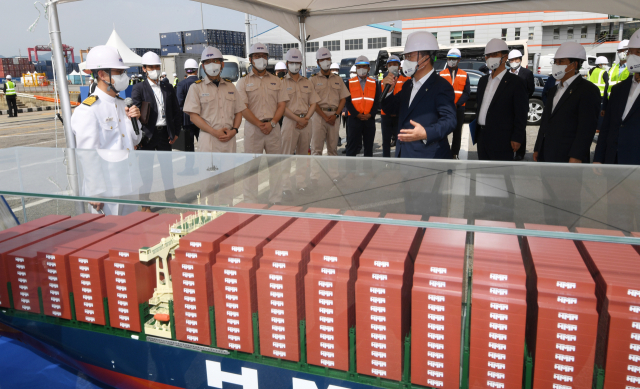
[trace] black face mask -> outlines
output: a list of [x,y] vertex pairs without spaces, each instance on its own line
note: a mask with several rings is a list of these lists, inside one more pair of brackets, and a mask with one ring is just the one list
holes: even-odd
[[286,72],[282,71],[279,71],[276,73],[277,77],[282,78],[285,76]]

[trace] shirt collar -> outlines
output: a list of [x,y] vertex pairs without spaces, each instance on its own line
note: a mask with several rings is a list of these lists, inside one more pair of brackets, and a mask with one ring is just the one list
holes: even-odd
[[506,67],[503,71],[496,75],[496,76],[494,79],[490,74],[490,80],[496,81],[495,80],[501,81],[504,76],[506,73]]
[[96,88],[93,94],[97,95],[100,100],[104,100],[107,103],[111,104],[115,103],[116,99],[116,98],[111,96],[103,91],[99,88],[96,87]]
[[579,75],[580,74],[576,74],[570,78],[563,83],[561,83],[561,87],[564,88],[569,86]]
[[414,81],[414,85],[423,85],[424,82],[431,76],[434,71],[434,69],[432,69],[429,73],[422,77],[420,80]]
[[297,81],[293,79],[293,78],[288,71],[284,78],[287,79],[289,79],[295,82],[299,82],[302,78],[302,74],[301,76],[300,73]]
[[151,80],[147,78],[147,81],[152,88],[157,87],[159,88],[159,84],[156,84],[151,81]]

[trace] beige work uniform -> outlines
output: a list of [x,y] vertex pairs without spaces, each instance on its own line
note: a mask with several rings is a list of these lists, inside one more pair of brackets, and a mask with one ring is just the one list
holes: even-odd
[[[320,73],[318,73],[310,78],[316,92],[320,98],[319,106],[327,116],[338,114],[337,109],[341,99],[349,97],[350,93],[340,76],[333,73],[328,77]],[[328,123],[319,115],[314,115],[311,120],[312,129],[311,148],[312,155],[322,155],[325,142],[327,147],[327,152],[329,156],[337,156],[337,146],[340,122],[338,117],[333,126]],[[322,169],[318,164],[313,163],[311,170],[311,180],[319,180]],[[335,178],[338,174],[332,171],[331,175]]]
[[[289,100],[286,107],[297,116],[302,117],[306,116],[311,105],[317,103],[320,99],[315,91],[311,82],[305,77],[299,76],[296,82],[289,73],[282,80],[284,89],[289,96]],[[297,129],[297,122],[285,116],[283,120],[282,129],[282,154],[291,155],[295,154],[299,156],[308,154],[311,137],[311,126],[310,121],[304,129]],[[303,187],[306,179],[308,159],[296,158],[296,181],[297,187]],[[292,158],[288,158],[283,164],[283,190],[291,190],[290,174]]]
[[[217,87],[209,78],[194,82],[189,89],[182,112],[199,114],[209,126],[217,130],[226,129],[231,131],[236,114],[246,109],[243,99],[238,95],[236,87],[231,82],[221,79]],[[235,179],[233,174],[227,173],[235,167],[233,159],[215,157],[217,163],[213,163],[214,158],[212,155],[210,163],[208,158],[205,163],[207,169],[225,173],[217,173],[202,182],[202,195],[207,198],[208,205],[233,205]],[[236,136],[227,142],[222,142],[212,135],[202,130],[198,138],[198,152],[236,153]]]
[[[274,118],[278,103],[288,101],[289,97],[283,88],[282,81],[276,76],[266,72],[264,76],[260,77],[251,72],[246,76],[240,79],[236,85],[239,95],[250,110],[260,121],[269,122]],[[244,131],[245,152],[259,154],[266,152],[266,154],[280,154],[282,149],[281,140],[281,129],[278,123],[267,136],[257,127],[245,120]],[[257,202],[258,192],[258,173],[260,158],[248,164],[244,185],[246,202]],[[280,172],[280,167],[273,166],[274,159],[268,159],[269,167],[269,203],[275,203],[280,202],[282,197],[282,182]]]
[[[218,87],[208,77],[203,80],[196,81],[189,89],[184,105],[183,112],[188,113],[194,113],[200,116],[206,121],[208,125],[217,130],[225,129],[231,130],[236,114],[246,109],[243,99],[239,96],[235,86],[231,82],[221,79]],[[227,142],[222,142],[215,137],[201,129],[198,139],[198,152],[236,152],[236,136]]]

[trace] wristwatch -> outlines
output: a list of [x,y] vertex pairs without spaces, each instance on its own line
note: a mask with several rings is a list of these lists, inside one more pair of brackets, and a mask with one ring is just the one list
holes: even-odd
[[238,135],[239,131],[238,128],[233,127],[232,129],[231,127],[231,130],[235,130]]
[[276,122],[275,124],[272,120],[270,123],[272,128],[275,128],[276,126]]
[[336,118],[339,118],[340,116],[337,112],[335,115]]

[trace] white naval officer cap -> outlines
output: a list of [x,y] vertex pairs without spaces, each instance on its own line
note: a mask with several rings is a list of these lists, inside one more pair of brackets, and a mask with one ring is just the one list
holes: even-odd
[[586,60],[586,51],[584,47],[580,44],[576,42],[566,42],[561,44],[556,52],[554,57],[555,59],[570,58],[574,58],[584,60]]
[[203,51],[201,55],[201,62],[203,62],[210,59],[223,59],[223,56],[220,50],[214,47],[210,46],[207,46]]
[[329,59],[331,58],[331,53],[329,49],[325,47],[321,47],[316,53],[316,60],[320,60]]
[[292,48],[287,51],[286,55],[285,60],[289,62],[294,62],[298,63],[302,62],[302,55],[301,51],[297,48]]

